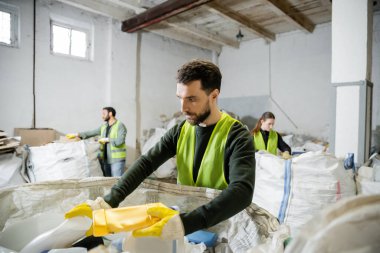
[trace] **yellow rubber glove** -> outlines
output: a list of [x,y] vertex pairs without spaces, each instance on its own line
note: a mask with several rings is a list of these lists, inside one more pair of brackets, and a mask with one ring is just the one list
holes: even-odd
[[66,138],[71,139],[73,139],[79,137],[79,134],[77,133],[68,133],[70,134],[66,134]]
[[124,207],[111,209],[104,209],[94,210],[93,215],[93,232],[94,236],[103,236],[111,233],[115,233],[125,231],[130,231],[145,228],[150,226],[159,221],[161,219],[148,215],[147,210],[152,207],[166,207],[160,203],[152,203],[148,204],[135,206]]
[[104,144],[109,142],[109,138],[101,138],[97,141],[101,144]]
[[[93,215],[93,210],[92,210],[90,205],[86,203],[82,203],[74,207],[66,213],[65,214],[65,219],[68,219],[79,216],[85,216],[91,219],[92,221]],[[86,232],[86,236],[91,236],[93,233],[93,226],[91,225],[90,229]]]
[[136,230],[132,233],[134,237],[149,237],[147,236],[159,237],[162,239],[168,240],[181,239],[184,235],[184,231],[183,224],[179,215],[179,212],[166,207],[152,207],[147,210],[147,213],[153,217],[156,217],[160,219],[158,222],[146,228]]
[[282,158],[286,160],[291,158],[291,156],[288,151],[286,151],[282,153]]
[[[102,197],[99,197],[94,200],[88,200],[84,203],[82,203],[74,207],[66,213],[65,214],[65,219],[74,218],[72,217],[81,216],[85,216],[93,220],[93,212],[94,210],[103,209],[109,209],[112,207],[107,203],[106,203]],[[86,236],[90,236],[93,235],[93,225],[91,225],[90,229],[86,232]]]

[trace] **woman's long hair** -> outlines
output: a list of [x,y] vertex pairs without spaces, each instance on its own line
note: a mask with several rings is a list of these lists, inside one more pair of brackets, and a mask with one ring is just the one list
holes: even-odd
[[251,132],[252,135],[254,135],[260,131],[262,123],[261,124],[262,119],[264,121],[267,119],[275,119],[275,117],[273,113],[268,111],[269,112],[264,112],[257,122],[255,127]]

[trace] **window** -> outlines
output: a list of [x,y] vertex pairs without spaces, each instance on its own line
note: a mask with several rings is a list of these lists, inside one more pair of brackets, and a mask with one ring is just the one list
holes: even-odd
[[82,28],[77,28],[70,25],[58,23],[52,20],[51,25],[51,50],[53,54],[65,55],[87,59],[90,59],[90,49],[91,45],[90,40],[90,31]]
[[18,14],[19,12],[17,7],[15,6],[8,5],[1,2],[0,3],[0,44],[13,47],[17,47],[18,45],[18,35],[19,31],[18,22]]

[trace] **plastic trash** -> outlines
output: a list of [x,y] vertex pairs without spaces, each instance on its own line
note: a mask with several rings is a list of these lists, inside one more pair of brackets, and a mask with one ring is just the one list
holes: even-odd
[[346,157],[344,160],[344,168],[347,170],[351,169],[355,172],[354,154],[355,153],[348,153],[347,152]]
[[60,224],[64,221],[63,214],[59,213],[41,213],[41,214],[19,221],[13,223],[13,224],[6,226],[4,230],[0,234],[0,245],[6,248],[11,249],[18,252],[19,251],[32,240],[43,233],[57,227]]
[[143,253],[162,252],[173,253],[175,252],[180,253],[184,252],[184,240],[162,240],[161,238],[149,237],[145,237],[137,238],[130,236],[124,240],[123,245],[123,252],[126,251],[130,253]]
[[15,251],[7,248],[3,248],[5,247],[0,246],[0,253],[15,253]]
[[211,232],[202,230],[199,230],[197,231],[187,235],[186,236],[189,242],[192,243],[198,244],[203,242],[207,247],[214,247],[218,237],[216,233]]
[[84,217],[76,217],[67,219],[57,227],[46,232],[40,235],[33,240],[24,247],[19,253],[39,253],[45,250],[65,248],[69,246],[74,242],[85,236],[86,231],[89,229],[92,223],[91,219]]
[[78,247],[71,247],[73,248],[59,249],[53,249],[48,251],[48,253],[87,253],[87,249],[86,248]]

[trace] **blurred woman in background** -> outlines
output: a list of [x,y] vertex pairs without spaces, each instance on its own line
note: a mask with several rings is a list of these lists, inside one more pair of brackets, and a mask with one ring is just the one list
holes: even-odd
[[272,154],[277,155],[277,148],[282,152],[282,157],[286,159],[290,158],[291,149],[283,140],[280,134],[272,129],[274,125],[275,121],[275,115],[271,112],[265,112],[260,118],[257,123],[255,127],[251,132],[254,141],[255,151],[264,150]]

